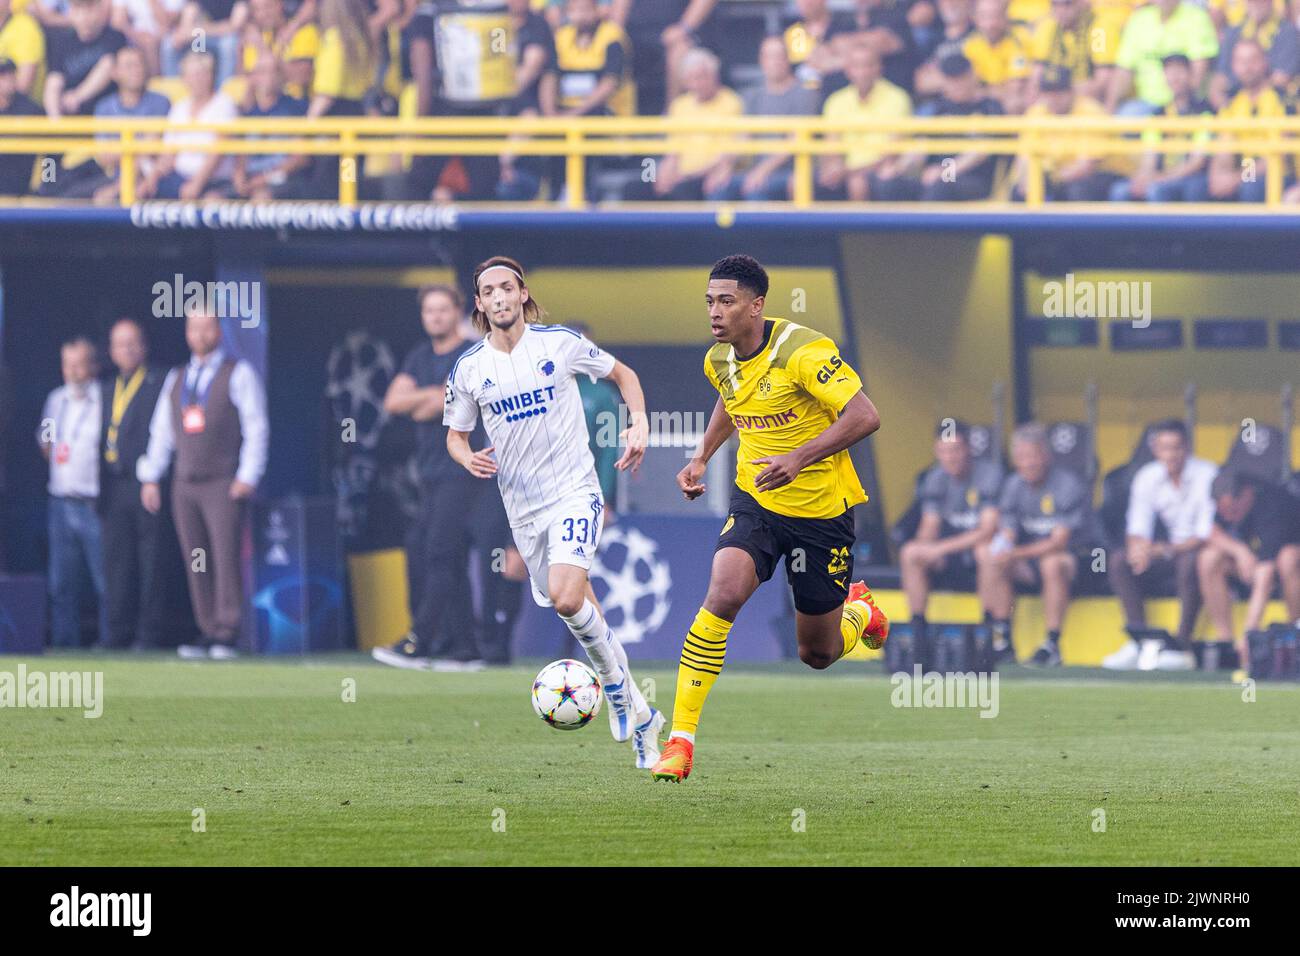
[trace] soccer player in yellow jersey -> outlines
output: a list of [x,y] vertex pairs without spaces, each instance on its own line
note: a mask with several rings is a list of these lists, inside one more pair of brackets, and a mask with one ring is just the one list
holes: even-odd
[[704,700],[721,671],[729,632],[738,612],[784,556],[795,605],[800,658],[812,668],[825,669],[862,641],[874,649],[884,644],[889,626],[863,581],[851,584],[854,536],[853,506],[867,500],[846,449],[879,429],[879,417],[857,374],[841,357],[835,344],[823,334],[763,312],[769,282],[766,271],[752,256],[731,255],[715,263],[705,295],[715,344],[706,355],[705,374],[720,395],[694,457],[676,477],[688,501],[706,491],[702,481],[708,460],[735,431],[740,435],[736,482],[715,552],[707,596],[686,636],[679,665],[671,736],[652,772],[655,780],[683,781],[692,769],[695,735]]

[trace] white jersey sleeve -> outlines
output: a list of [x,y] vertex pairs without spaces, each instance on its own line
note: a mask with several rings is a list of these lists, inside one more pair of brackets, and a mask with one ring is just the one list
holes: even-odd
[[615,363],[615,357],[602,349],[584,335],[562,336],[562,347],[564,351],[567,367],[575,374],[586,374],[594,380],[607,377],[613,370]]
[[446,383],[445,390],[443,424],[451,430],[468,433],[474,431],[479,418],[479,407],[473,393],[470,381],[473,376],[475,366],[474,355],[481,350],[481,345],[468,350],[454,365]]

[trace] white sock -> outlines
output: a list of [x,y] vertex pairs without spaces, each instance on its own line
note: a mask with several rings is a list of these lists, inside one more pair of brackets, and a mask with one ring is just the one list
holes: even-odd
[[694,734],[682,731],[671,731],[669,739],[680,737],[685,739],[693,745],[695,738]]
[[589,600],[584,600],[582,608],[572,617],[559,616],[584,648],[595,669],[602,685],[619,684],[624,678],[624,671],[615,649],[617,644],[599,611]]
[[609,637],[614,648],[616,656],[626,675],[633,705],[637,725],[643,724],[651,718],[651,709],[640,689],[633,677],[625,648],[609,628]]

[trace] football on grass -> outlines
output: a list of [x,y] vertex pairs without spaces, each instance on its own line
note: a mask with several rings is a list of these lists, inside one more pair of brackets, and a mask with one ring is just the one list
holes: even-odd
[[590,667],[580,661],[565,659],[549,663],[538,673],[532,687],[532,704],[537,715],[552,727],[563,730],[574,730],[585,726],[599,712],[602,698],[599,682]]

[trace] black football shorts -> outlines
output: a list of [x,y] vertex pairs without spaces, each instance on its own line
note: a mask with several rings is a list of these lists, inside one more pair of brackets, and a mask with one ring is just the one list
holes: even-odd
[[764,508],[749,494],[733,486],[728,516],[714,550],[732,547],[745,551],[752,557],[760,584],[772,577],[779,559],[785,558],[787,579],[793,591],[795,610],[808,615],[824,615],[846,601],[853,570],[854,523],[851,508],[834,518],[810,518],[781,515]]

